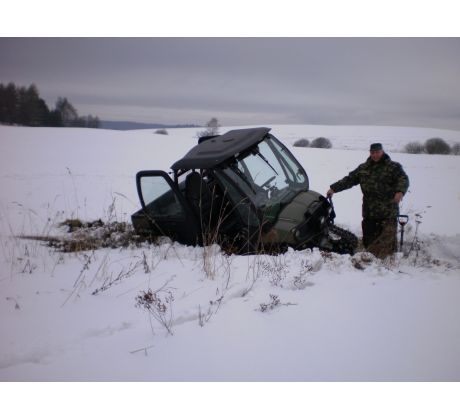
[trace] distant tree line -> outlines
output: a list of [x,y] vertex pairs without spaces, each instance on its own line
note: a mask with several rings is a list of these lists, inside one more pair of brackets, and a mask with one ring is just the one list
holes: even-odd
[[446,154],[460,155],[460,142],[453,143],[453,146],[449,145],[447,142],[440,138],[430,138],[423,144],[419,142],[411,142],[407,144],[404,149],[405,153],[418,154],[426,153],[429,154],[439,154],[448,155]]
[[37,88],[33,83],[29,87],[17,86],[12,82],[7,85],[0,84],[0,123],[11,125],[19,125],[36,127],[40,126],[49,127],[81,127],[98,128],[100,125],[99,117],[90,115],[86,116],[79,116],[77,111],[67,98],[58,98],[54,109],[49,109],[46,103],[40,96]]

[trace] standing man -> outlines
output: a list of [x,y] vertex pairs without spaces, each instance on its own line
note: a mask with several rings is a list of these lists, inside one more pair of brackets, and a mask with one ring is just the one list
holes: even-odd
[[409,181],[408,177],[399,163],[392,161],[384,151],[381,143],[373,143],[370,147],[370,157],[347,176],[331,185],[326,197],[331,197],[334,193],[339,192],[360,184],[363,195],[362,214],[363,245],[370,252],[381,259],[397,251],[397,218],[399,211],[399,204],[409,187]]

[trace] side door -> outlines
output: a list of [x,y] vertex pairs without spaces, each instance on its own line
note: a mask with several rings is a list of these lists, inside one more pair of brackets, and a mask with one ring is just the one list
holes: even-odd
[[150,226],[154,234],[161,236],[167,236],[181,243],[189,245],[194,245],[198,243],[199,233],[199,226],[192,210],[179,190],[173,181],[166,172],[155,170],[153,171],[141,171],[137,173],[136,178],[137,189],[142,208]]

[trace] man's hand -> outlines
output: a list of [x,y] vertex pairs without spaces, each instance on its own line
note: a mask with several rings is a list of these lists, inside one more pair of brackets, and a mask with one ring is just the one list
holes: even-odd
[[394,200],[393,201],[397,204],[399,204],[401,201],[403,197],[403,193],[401,192],[397,192],[394,197]]
[[331,189],[329,189],[326,194],[327,198],[331,198],[332,196],[335,192]]

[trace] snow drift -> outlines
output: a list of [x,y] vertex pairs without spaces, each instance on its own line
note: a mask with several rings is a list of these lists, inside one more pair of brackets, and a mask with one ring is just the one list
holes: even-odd
[[[381,261],[364,252],[349,257],[325,253],[315,249],[278,255],[236,256],[223,254],[217,246],[203,248],[185,247],[163,239],[157,244],[132,244],[126,247],[85,249],[75,252],[61,252],[45,242],[18,238],[22,235],[69,238],[73,235],[61,223],[67,219],[95,220],[129,226],[129,217],[139,206],[133,178],[140,169],[166,169],[196,143],[195,129],[171,129],[167,137],[148,130],[122,132],[103,130],[0,127],[0,284],[1,316],[0,381],[36,380],[266,381],[325,381],[390,380],[458,381],[460,377],[460,308],[457,301],[460,291],[460,186],[459,156],[411,155],[400,153],[406,143],[437,136],[451,142],[460,140],[459,131],[388,127],[273,126],[271,132],[289,147],[308,172],[311,188],[324,194],[330,184],[347,174],[367,157],[368,144],[380,140],[392,158],[402,164],[412,183],[400,210],[411,217],[406,232],[406,255],[398,254],[393,260]],[[360,236],[361,193],[357,188],[334,195],[338,223]],[[291,143],[302,137],[312,138],[322,136],[330,138],[334,149],[293,148]],[[90,235],[105,235],[103,227],[94,226]]]

